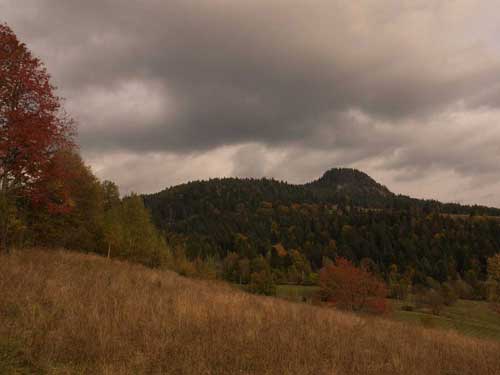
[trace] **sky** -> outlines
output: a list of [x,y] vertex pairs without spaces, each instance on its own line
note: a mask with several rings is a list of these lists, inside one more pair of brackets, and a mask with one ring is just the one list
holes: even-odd
[[37,56],[43,60],[65,102],[66,111],[78,122],[79,143],[85,160],[100,178],[114,180],[124,192],[154,192],[186,181],[226,176],[269,177],[296,183],[313,180],[332,167],[358,167],[396,193],[451,202],[474,203],[500,207],[500,17],[500,6],[496,0],[450,0],[446,1],[406,0],[89,0],[0,0],[0,22],[6,22]]

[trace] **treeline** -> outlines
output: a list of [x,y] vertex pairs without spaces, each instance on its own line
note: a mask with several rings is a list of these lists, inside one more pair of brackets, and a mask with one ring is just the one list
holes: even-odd
[[10,210],[9,229],[7,233],[7,247],[12,248],[35,247],[64,248],[88,252],[95,252],[106,256],[122,258],[152,266],[160,266],[167,263],[170,253],[165,241],[152,222],[149,211],[145,208],[142,199],[134,194],[121,198],[117,186],[111,181],[100,182],[82,161],[78,153],[65,153],[64,158],[66,167],[71,169],[73,178],[60,182],[66,185],[68,207],[63,210],[53,210],[48,206],[35,205],[26,199],[21,199],[14,202]]
[[[500,223],[492,218],[470,214],[465,216],[446,214],[441,210],[425,204],[399,208],[381,209],[346,205],[344,200],[336,203],[320,202],[314,192],[299,186],[271,180],[236,179],[230,178],[184,184],[144,198],[146,205],[152,212],[154,221],[159,228],[184,246],[189,259],[219,259],[224,266],[225,278],[235,282],[248,283],[252,274],[261,274],[263,270],[269,269],[275,283],[315,283],[318,277],[317,273],[328,260],[344,257],[358,265],[366,261],[389,283],[395,280],[430,287],[430,279],[440,283],[459,279],[469,286],[471,298],[485,298],[484,284],[487,277],[487,259],[500,250]],[[388,193],[376,184],[373,189]],[[265,262],[267,266],[256,266]]]

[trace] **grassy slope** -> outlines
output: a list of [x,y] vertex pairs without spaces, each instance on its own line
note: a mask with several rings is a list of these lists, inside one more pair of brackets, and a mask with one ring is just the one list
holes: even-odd
[[328,309],[246,294],[225,284],[204,282],[186,279],[169,272],[149,270],[139,266],[85,255],[60,252],[27,251],[9,256],[0,256],[0,338],[7,342],[0,358],[0,374],[17,368],[27,372],[35,367],[49,374],[194,374],[407,374],[500,374],[499,342],[467,338],[452,332],[429,330],[382,319],[364,318]]
[[5,338],[0,337],[0,374],[31,374],[33,369],[29,362],[26,359],[19,346],[12,341]]

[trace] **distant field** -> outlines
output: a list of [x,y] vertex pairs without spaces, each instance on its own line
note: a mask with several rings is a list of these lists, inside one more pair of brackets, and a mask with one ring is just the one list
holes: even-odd
[[[49,375],[90,374],[120,375],[124,374],[243,375],[341,375],[443,375],[500,375],[500,342],[467,337],[451,331],[428,329],[387,319],[352,314],[302,303],[291,303],[282,299],[257,296],[245,293],[225,283],[183,278],[172,272],[148,269],[141,266],[77,253],[32,250],[18,252],[10,256],[0,255],[0,374],[45,374]],[[311,293],[312,288],[282,286],[278,288],[278,294]]]
[[392,300],[393,310],[392,317],[397,320],[416,324],[430,328],[437,328],[452,329],[466,335],[500,340],[500,315],[489,309],[487,302],[477,301],[459,300],[456,304],[444,308],[443,312],[438,316],[422,311],[414,311],[410,312],[401,310],[402,302]]
[[[454,306],[445,307],[439,316],[434,315],[422,310],[408,312],[400,309],[405,303],[395,300],[390,300],[392,307],[392,311],[388,317],[396,320],[428,328],[450,329],[455,330],[463,334],[476,337],[500,340],[500,315],[492,311],[488,306],[488,302],[478,301],[459,300]],[[283,298],[291,301],[300,302],[305,300],[310,301],[312,296],[320,289],[316,286],[286,285],[279,285],[277,288],[277,297]]]

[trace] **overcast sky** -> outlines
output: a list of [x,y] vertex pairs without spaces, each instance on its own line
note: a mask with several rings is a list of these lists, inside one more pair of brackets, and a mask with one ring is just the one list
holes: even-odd
[[315,179],[330,167],[347,166],[363,170],[395,192],[446,201],[500,205],[500,5],[496,0],[386,0],[49,0],[0,0],[0,22],[6,22],[38,57],[42,58],[66,102],[65,108],[79,123],[79,140],[83,156],[99,177],[116,181],[124,192],[152,192],[189,180],[221,176],[273,177],[297,183]]

